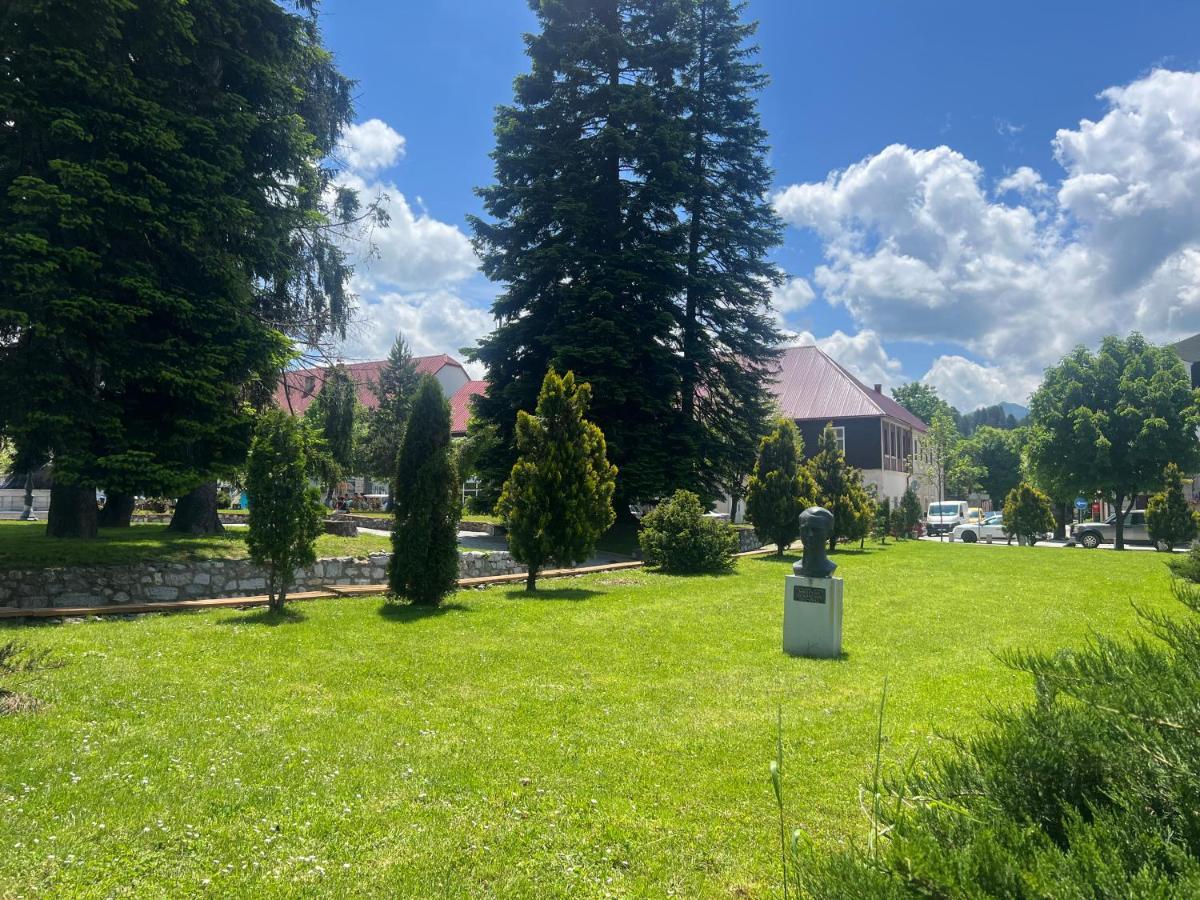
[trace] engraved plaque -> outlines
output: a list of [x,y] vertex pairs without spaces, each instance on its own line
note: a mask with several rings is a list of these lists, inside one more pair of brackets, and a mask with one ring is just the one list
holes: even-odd
[[826,591],[822,588],[800,585],[793,586],[793,600],[797,602],[821,604],[826,604]]

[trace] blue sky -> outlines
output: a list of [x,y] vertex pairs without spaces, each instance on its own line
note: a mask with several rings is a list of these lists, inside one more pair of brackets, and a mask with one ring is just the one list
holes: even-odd
[[[777,204],[789,226],[777,260],[796,281],[780,296],[781,322],[802,341],[815,340],[867,380],[894,384],[925,377],[959,405],[1025,399],[1043,367],[1077,342],[1094,343],[1105,331],[1139,328],[1160,341],[1200,330],[1200,143],[1192,124],[1199,122],[1200,3],[1102,3],[791,2],[751,0],[747,14],[759,21],[760,59],[773,81],[760,100],[771,142]],[[385,190],[392,202],[393,233],[375,235],[376,256],[359,267],[364,322],[345,350],[348,357],[377,355],[401,327],[421,352],[454,352],[487,328],[486,306],[496,289],[473,271],[464,216],[480,211],[473,188],[490,180],[493,108],[511,99],[511,79],[526,68],[521,35],[536,24],[524,0],[468,0],[428,3],[325,0],[324,33],[344,72],[358,80],[358,122],[379,121],[347,137],[354,181],[367,192]]]

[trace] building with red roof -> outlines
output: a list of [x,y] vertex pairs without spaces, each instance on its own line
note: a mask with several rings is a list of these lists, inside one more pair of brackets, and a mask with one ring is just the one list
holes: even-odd
[[879,498],[889,497],[895,504],[910,484],[926,504],[936,491],[927,469],[928,453],[922,445],[928,428],[923,421],[886,394],[880,384],[868,387],[817,346],[801,346],[784,349],[772,388],[781,415],[794,420],[803,438],[805,457],[815,456],[822,431],[827,424],[832,424],[849,464],[861,470],[864,484],[874,484]]

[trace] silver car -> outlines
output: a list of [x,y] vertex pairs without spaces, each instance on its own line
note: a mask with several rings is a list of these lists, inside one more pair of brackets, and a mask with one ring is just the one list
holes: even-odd
[[[1115,539],[1116,514],[1101,522],[1084,522],[1073,525],[1071,531],[1071,541],[1087,549],[1094,549],[1102,543],[1113,543]],[[1145,510],[1133,510],[1125,516],[1123,534],[1124,540],[1132,542],[1149,542],[1150,538],[1148,533]]]

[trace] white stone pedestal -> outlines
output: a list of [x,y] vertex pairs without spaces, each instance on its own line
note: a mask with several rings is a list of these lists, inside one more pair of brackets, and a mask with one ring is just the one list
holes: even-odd
[[841,655],[843,603],[843,582],[841,578],[812,578],[801,576],[787,576],[784,599],[783,650],[789,655],[822,658],[835,658]]

